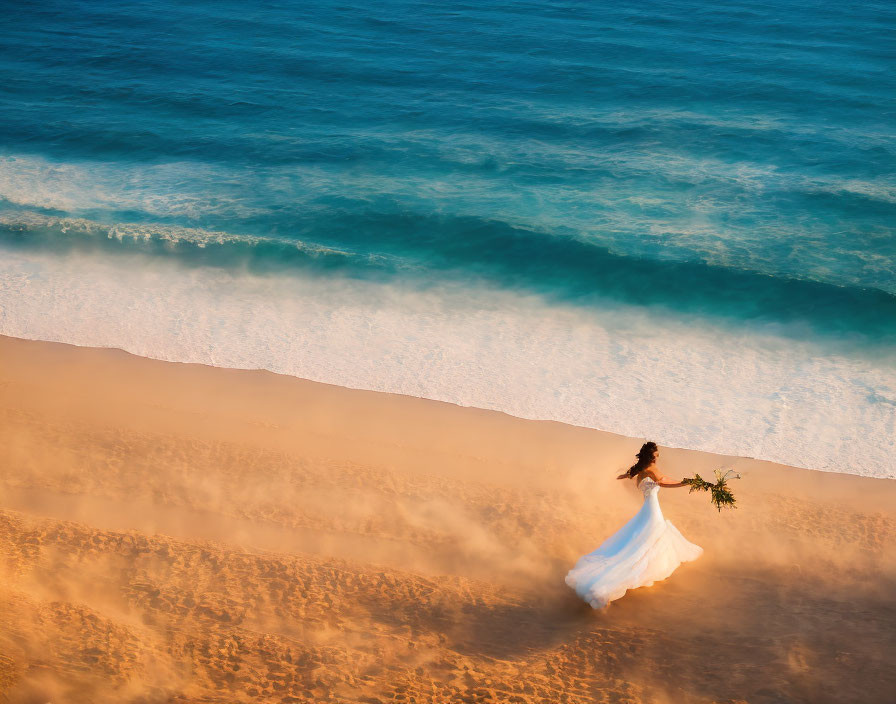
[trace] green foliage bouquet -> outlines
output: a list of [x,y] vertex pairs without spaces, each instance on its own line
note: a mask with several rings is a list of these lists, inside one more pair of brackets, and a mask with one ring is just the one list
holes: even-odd
[[716,483],[711,483],[704,480],[700,475],[695,473],[694,478],[686,478],[681,481],[690,487],[689,493],[696,491],[709,491],[711,494],[711,501],[720,512],[722,507],[736,508],[736,501],[734,496],[727,485],[729,478],[734,478],[739,479],[741,475],[734,473],[734,470],[729,470],[723,473],[722,469],[715,469],[714,473],[717,480]]

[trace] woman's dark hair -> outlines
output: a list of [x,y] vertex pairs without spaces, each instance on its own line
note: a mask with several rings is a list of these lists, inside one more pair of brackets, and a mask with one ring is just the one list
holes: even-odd
[[634,477],[643,470],[648,468],[654,463],[658,449],[656,443],[649,441],[643,444],[636,456],[638,461],[628,470],[629,477]]

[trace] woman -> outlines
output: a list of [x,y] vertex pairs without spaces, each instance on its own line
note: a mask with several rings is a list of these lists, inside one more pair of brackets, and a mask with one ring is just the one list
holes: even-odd
[[595,609],[603,608],[610,602],[623,596],[628,589],[651,585],[655,582],[667,578],[683,562],[695,560],[703,553],[702,548],[687,541],[669,520],[664,519],[658,500],[659,487],[673,488],[685,486],[683,482],[671,483],[654,469],[658,451],[657,444],[647,441],[637,454],[637,462],[617,479],[634,478],[645,497],[640,510],[630,521],[592,553],[582,556],[566,577],[566,583]]

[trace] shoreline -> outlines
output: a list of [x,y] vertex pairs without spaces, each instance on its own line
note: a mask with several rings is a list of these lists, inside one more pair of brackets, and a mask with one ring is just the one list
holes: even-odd
[[893,367],[887,360],[808,339],[793,340],[764,325],[732,327],[710,317],[698,319],[619,303],[597,308],[569,306],[538,295],[496,288],[483,280],[462,286],[436,282],[424,291],[407,282],[307,276],[261,276],[247,271],[200,266],[183,269],[179,262],[136,256],[124,259],[84,253],[63,257],[49,253],[8,251],[0,260],[0,273],[10,283],[0,293],[0,306],[16,313],[2,325],[4,334],[125,350],[146,357],[238,369],[260,369],[341,386],[404,394],[504,412],[521,418],[548,419],[635,437],[646,435],[665,445],[764,459],[813,469],[896,477],[893,461]]
[[[467,405],[452,401],[397,392],[363,388],[316,380],[259,367],[240,367],[220,366],[210,363],[165,359],[138,354],[116,346],[99,346],[0,334],[0,341],[9,340],[61,346],[126,355],[130,357],[168,364],[249,373],[266,374],[324,387],[354,392],[374,394],[410,399],[483,413],[491,413],[524,422],[558,425],[607,435],[623,439],[644,441],[655,438],[640,437],[549,418],[531,418],[517,415],[498,409]],[[839,470],[797,465],[770,459],[705,450],[662,443],[658,441],[659,445],[668,450],[696,453],[718,457],[728,461],[742,461],[825,474],[852,476],[889,481],[896,480],[896,475],[883,477]]]
[[602,612],[593,612],[564,585],[562,577],[578,556],[593,549],[637,510],[641,497],[629,483],[615,480],[643,439],[410,396],[352,389],[269,372],[154,360],[120,350],[0,337],[0,586],[0,692],[11,701],[227,701],[238,700],[382,702],[391,701],[549,701],[692,702],[885,702],[896,683],[887,659],[896,634],[896,484],[882,479],[786,466],[766,461],[661,446],[660,467],[670,477],[707,473],[724,463],[743,474],[732,486],[740,508],[718,514],[705,495],[663,490],[660,501],[667,518],[706,553],[653,587],[634,590]]

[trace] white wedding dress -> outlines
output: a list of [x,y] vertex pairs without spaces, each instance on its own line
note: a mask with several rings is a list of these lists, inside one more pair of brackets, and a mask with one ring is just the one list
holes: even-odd
[[638,485],[644,495],[643,505],[636,515],[617,532],[591,553],[580,558],[564,581],[595,609],[603,608],[610,602],[623,596],[627,590],[651,585],[670,576],[681,563],[697,559],[703,552],[702,548],[686,540],[670,521],[664,518],[658,500],[659,485],[648,476]]

